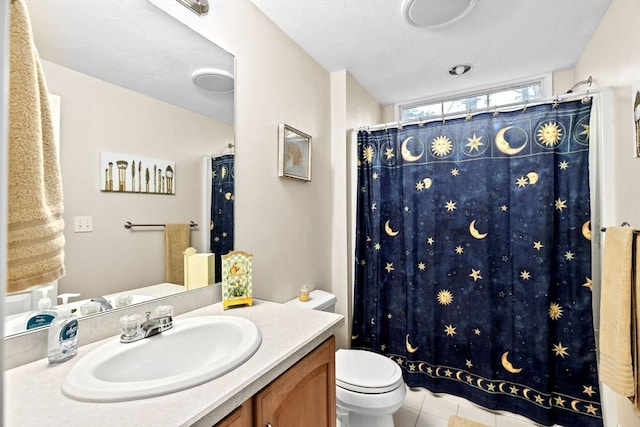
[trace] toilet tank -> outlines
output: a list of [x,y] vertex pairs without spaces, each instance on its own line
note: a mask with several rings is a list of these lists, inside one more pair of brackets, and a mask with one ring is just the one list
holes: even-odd
[[297,297],[285,303],[286,304],[298,307],[335,313],[336,296],[332,294],[321,290],[312,290],[309,295],[310,296],[309,301],[304,302],[300,301]]

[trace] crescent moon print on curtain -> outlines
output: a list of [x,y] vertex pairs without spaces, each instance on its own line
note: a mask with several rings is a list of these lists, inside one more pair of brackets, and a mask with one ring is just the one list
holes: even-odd
[[495,116],[488,113],[465,118],[358,134],[358,178],[353,347],[372,350],[391,358],[402,367],[406,384],[463,397],[490,409],[511,411],[544,425],[603,426],[592,317],[591,245],[589,183],[589,123],[591,104],[572,102],[536,106]]

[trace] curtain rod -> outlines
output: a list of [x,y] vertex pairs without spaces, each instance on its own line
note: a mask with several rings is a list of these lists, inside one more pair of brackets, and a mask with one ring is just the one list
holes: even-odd
[[553,102],[557,103],[572,100],[582,99],[585,104],[591,102],[591,95],[600,93],[598,90],[586,90],[588,91],[578,93],[570,92],[563,94],[555,95],[551,98],[543,99],[530,102],[528,101],[511,103],[490,107],[479,108],[465,113],[459,112],[439,115],[426,118],[421,118],[404,121],[362,126],[356,128],[353,130],[362,130],[371,131],[395,128],[416,124],[422,125],[430,122],[441,121],[444,123],[446,120],[465,117],[470,120],[476,115],[487,112],[492,112],[496,116],[502,112],[509,112],[523,109],[523,113],[528,107]]
[[[126,229],[130,229],[134,227],[164,227],[167,225],[165,224],[134,224],[129,221],[124,222],[124,228]],[[191,222],[189,224],[191,228],[197,227],[199,225],[193,221],[189,221]]]
[[235,148],[234,149],[235,145],[234,143],[228,143],[226,148],[225,148],[221,150],[217,153],[206,156],[207,157],[214,159],[220,157],[231,154],[234,154]]
[[588,76],[588,77],[586,80],[580,81],[573,85],[566,93],[568,94],[573,93],[573,90],[578,87],[584,85],[588,85],[589,89],[591,87],[592,81],[593,81],[592,76]]

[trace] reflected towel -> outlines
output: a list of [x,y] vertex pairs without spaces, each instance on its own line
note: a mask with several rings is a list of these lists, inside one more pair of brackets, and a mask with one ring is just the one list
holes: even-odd
[[635,248],[635,257],[633,266],[634,270],[634,281],[631,296],[631,330],[632,348],[633,370],[634,375],[633,380],[634,395],[629,397],[634,407],[634,412],[640,416],[640,334],[639,330],[640,326],[640,241],[640,235],[636,234],[634,238]]
[[165,224],[165,281],[169,283],[184,285],[184,257],[183,252],[190,247],[190,224]]
[[600,380],[617,393],[631,397],[635,395],[634,379],[631,346],[632,290],[634,286],[634,230],[629,227],[607,227],[604,245],[600,314],[599,348],[600,352]]
[[448,421],[448,427],[489,427],[488,425],[457,416],[451,416]]
[[57,280],[64,275],[64,222],[62,218],[63,207],[62,186],[57,146],[54,136],[45,80],[34,43],[27,9],[22,0],[11,1],[9,54],[10,64],[9,93],[8,226],[7,279],[6,292],[16,292],[32,286]]

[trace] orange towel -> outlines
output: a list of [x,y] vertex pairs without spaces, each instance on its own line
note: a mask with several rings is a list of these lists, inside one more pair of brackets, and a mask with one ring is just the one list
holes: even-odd
[[634,230],[629,227],[608,227],[604,241],[602,281],[600,309],[600,325],[599,340],[600,362],[599,372],[601,381],[609,386],[615,392],[628,397],[634,397],[635,391],[631,341],[632,327],[632,290],[634,286]]
[[169,283],[184,285],[184,251],[190,247],[190,224],[165,224],[165,281]]

